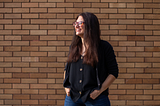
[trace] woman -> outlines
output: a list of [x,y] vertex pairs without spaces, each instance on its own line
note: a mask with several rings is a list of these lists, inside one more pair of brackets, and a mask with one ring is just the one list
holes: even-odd
[[64,106],[110,106],[110,102],[108,98],[108,88],[112,83],[118,76],[118,68],[113,49],[111,45],[106,41],[101,40],[100,37],[100,32],[99,23],[97,18],[94,14],[86,12],[87,13],[82,13],[77,16],[76,20],[77,21],[73,23],[75,30],[68,57],[67,64],[65,68],[65,70],[64,77],[65,77],[63,85],[65,88],[66,96]]

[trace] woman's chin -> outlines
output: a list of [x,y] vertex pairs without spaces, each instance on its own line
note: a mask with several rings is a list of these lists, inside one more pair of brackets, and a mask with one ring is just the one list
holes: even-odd
[[76,34],[77,36],[82,37],[83,37],[83,34]]

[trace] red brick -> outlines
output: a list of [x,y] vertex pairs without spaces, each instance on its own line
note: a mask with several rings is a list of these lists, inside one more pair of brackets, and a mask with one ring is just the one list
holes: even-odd
[[47,88],[47,84],[30,84],[30,88],[33,89],[46,89]]
[[152,20],[136,20],[136,24],[152,24]]
[[[75,0],[77,1],[71,0],[66,0],[66,2],[82,2],[82,0]],[[63,0],[57,0],[55,1],[64,2],[64,0]],[[50,1],[51,1],[52,0],[50,0]]]
[[29,2],[29,0],[13,0],[13,2]]
[[119,100],[127,100],[125,99],[130,100],[134,100],[135,99],[135,95],[119,95],[118,99],[119,97]]
[[55,90],[48,90],[50,89],[46,90],[41,90],[40,88],[39,93],[40,94],[55,94]]
[[30,83],[28,84],[33,83],[37,83],[37,79],[21,79],[21,83]]
[[4,14],[4,17],[7,18],[15,19],[16,18],[21,18],[21,14]]
[[[13,24],[29,24],[29,19],[13,19]],[[8,19],[8,21],[9,21],[9,20]]]
[[38,94],[38,89],[22,89],[22,94]]
[[[107,36],[106,35],[118,35],[118,30],[105,30],[103,31],[102,29],[101,34],[101,35],[105,35],[106,36],[100,36],[103,37],[109,37]],[[119,39],[123,39],[123,37],[119,37]]]
[[13,34],[16,35],[28,35],[29,34],[29,30],[13,30]]
[[61,89],[65,88],[63,87],[62,84],[48,84],[48,88]]
[[4,34],[7,35],[11,34],[11,30],[0,30],[0,35],[3,35],[1,34],[5,35]]
[[47,67],[47,63],[41,63],[43,62],[39,63],[32,63],[31,62],[30,67]]
[[41,100],[47,99],[47,95],[31,95],[31,99],[35,100],[36,99],[43,99]]
[[46,72],[56,72],[56,68],[39,68],[40,72],[43,72],[41,73]]
[[142,79],[126,79],[126,84],[142,84]]
[[57,14],[57,18],[67,18],[65,19],[69,18],[73,18],[73,14]]
[[40,58],[36,57],[22,57],[22,62],[38,62],[39,60],[38,59]]
[[12,99],[12,95],[8,94],[10,95],[6,94],[0,94],[0,99]]
[[148,101],[149,100],[145,101],[144,100],[144,105],[159,105],[160,103],[159,101],[152,101],[154,100]]
[[152,35],[152,31],[136,31],[136,35]]
[[61,13],[65,13],[65,9],[63,8],[48,8],[48,13],[58,13],[56,12]]
[[[66,8],[66,13],[81,13],[82,11],[82,10],[81,8]],[[98,11],[96,9],[94,10],[89,10],[92,11]],[[87,7],[85,10],[83,10],[84,11],[86,11]],[[87,11],[89,11],[88,9]]]
[[143,3],[127,3],[127,8],[143,8]]
[[47,24],[47,19],[31,19],[31,24]]
[[5,3],[5,7],[21,7],[21,3]]
[[26,105],[33,105],[38,104],[38,100],[22,100],[22,104],[24,105],[28,104]]
[[41,41],[46,40],[50,41],[51,40],[56,40],[56,36],[40,36],[40,39]]
[[152,2],[152,0],[136,0],[136,2]]
[[56,7],[56,3],[39,3],[39,7]]
[[160,9],[153,9],[153,13],[160,13]]
[[118,2],[134,2],[134,0],[118,0]]
[[83,11],[86,12],[99,13],[100,9],[98,8],[83,8]]
[[13,56],[29,56],[29,52],[13,52]]
[[40,99],[39,104],[43,105],[47,104],[51,105],[55,105],[56,103],[56,101],[54,100],[41,100]]
[[[32,0],[29,2],[39,2],[39,0]],[[47,0],[41,0],[41,2],[47,2]]]
[[3,7],[3,3],[0,3],[0,7]]
[[22,3],[22,7],[38,7],[38,3]]
[[33,35],[47,35],[47,30],[30,30],[30,34]]
[[13,89],[25,89],[29,88],[29,84],[13,84]]
[[12,2],[12,0],[1,0],[1,2]]
[[21,51],[21,47],[16,47],[10,46],[12,47],[4,47],[4,51]]
[[135,24],[135,20],[126,19],[128,20],[124,19],[120,19],[118,22],[118,24],[126,24],[124,25],[129,24]]
[[47,14],[43,13],[44,14],[40,14],[39,18],[46,18],[44,19],[49,18],[56,18],[56,14],[52,14],[48,13]]
[[73,7],[73,3],[57,3],[57,7]]
[[50,19],[48,20],[49,24],[65,24],[65,20],[63,19]]
[[143,101],[137,100],[138,101],[134,100],[130,101],[132,100],[128,100],[127,103],[127,105],[143,105]]
[[99,14],[97,13],[95,14],[98,18],[103,19],[104,18],[108,18],[108,14]]
[[65,99],[65,96],[63,95],[50,95],[49,94],[48,99]]
[[3,14],[0,14],[0,18],[3,18]]
[[30,98],[29,95],[13,95],[13,99],[14,99],[17,100],[15,99],[22,100],[29,99]]
[[109,7],[112,8],[125,8],[126,6],[126,4],[124,3],[109,3]]
[[37,25],[22,25],[22,29],[39,29],[39,26]]
[[15,36],[11,35],[13,36],[5,36],[5,40],[9,40],[7,41],[11,40],[9,41],[16,40],[14,41],[18,40],[21,40],[21,36]]
[[160,15],[158,14],[144,14],[144,19],[160,19]]
[[160,82],[159,79],[143,79],[143,83],[148,84],[158,84]]
[[126,25],[110,25],[110,29],[126,29]]
[[19,100],[5,100],[5,104],[12,105],[16,105],[21,104],[21,101]]
[[33,41],[31,40],[35,41],[39,40],[39,36],[22,36],[22,41],[27,41],[25,40],[29,41],[27,40],[31,41]]
[[[48,34],[50,35],[64,35],[65,31],[63,30],[48,30]],[[63,36],[59,36],[61,37]],[[68,36],[67,37],[68,39]]]
[[11,73],[16,72],[21,72],[21,68],[5,68],[5,72],[13,72]]
[[[6,94],[20,94],[21,93],[20,89],[15,89],[11,88],[13,89],[5,89],[4,92]],[[11,97],[12,97],[12,96],[11,95]]]
[[131,41],[144,41],[144,36],[128,36],[128,40]]
[[113,18],[120,19],[126,18],[126,15],[124,14],[109,14],[109,18]]
[[22,14],[22,18],[38,18],[38,14]]
[[153,2],[160,2],[159,0],[153,0]]
[[[81,7],[79,8],[84,7],[91,7],[91,3],[74,3],[74,7]],[[98,5],[94,5],[94,3],[93,2],[92,5],[94,7]],[[97,3],[96,2],[96,4],[97,4]],[[105,4],[104,3],[104,5],[105,5]],[[106,6],[107,6],[107,5],[106,4]]]
[[145,42],[147,41],[143,42],[140,41],[136,42],[136,45],[139,46],[153,46],[154,45],[153,42]]
[[4,79],[4,83],[20,83],[20,79],[15,79],[11,78],[13,79]]
[[13,73],[13,78],[29,78],[31,76],[27,73]]
[[40,29],[56,29],[56,25],[40,25]]
[[150,3],[150,4],[145,3],[144,6],[144,8],[160,8],[159,5],[160,4],[154,4]]
[[101,2],[117,2],[117,0],[101,0]]
[[30,13],[47,13],[47,8],[30,8]]
[[1,8],[0,11],[0,13],[12,13],[12,8]]
[[156,51],[156,52],[160,51],[160,48],[158,47],[145,47],[145,51],[152,51],[152,52]]
[[33,72],[38,72],[38,68],[22,68],[22,72],[26,73],[24,72],[30,72],[35,73]]

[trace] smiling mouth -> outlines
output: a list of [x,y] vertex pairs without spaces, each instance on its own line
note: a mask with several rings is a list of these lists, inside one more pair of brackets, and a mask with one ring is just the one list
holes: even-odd
[[82,30],[80,29],[76,29],[76,32],[80,32]]

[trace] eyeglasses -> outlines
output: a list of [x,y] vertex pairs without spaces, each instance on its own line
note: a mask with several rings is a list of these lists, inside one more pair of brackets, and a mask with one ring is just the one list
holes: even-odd
[[78,25],[79,27],[83,26],[85,22],[81,21],[77,22],[73,22],[73,26],[74,26]]

